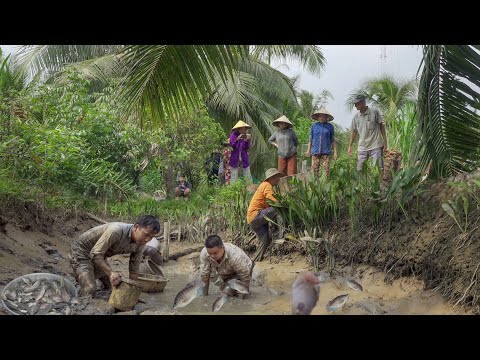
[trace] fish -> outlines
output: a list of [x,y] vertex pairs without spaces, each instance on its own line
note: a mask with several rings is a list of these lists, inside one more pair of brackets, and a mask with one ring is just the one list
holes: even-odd
[[47,288],[45,284],[43,284],[39,292],[35,298],[35,302],[36,300],[37,302],[41,300],[45,294]]
[[80,300],[78,298],[74,297],[73,297],[70,302],[72,305],[76,305],[80,304]]
[[70,302],[72,298],[65,289],[62,289],[61,293],[61,297],[64,302]]
[[299,275],[292,285],[292,307],[291,311],[293,315],[310,315],[311,312],[316,305],[318,301],[320,290],[320,280],[311,272],[307,272]]
[[14,310],[18,309],[18,305],[15,303],[9,300],[5,300],[5,304],[12,310]]
[[38,303],[34,302],[28,304],[28,311],[29,315],[34,315],[38,312],[39,308],[40,307]]
[[176,295],[173,306],[173,309],[183,308],[193,301],[198,295],[198,289],[204,287],[205,283],[200,280],[196,280],[189,283]]
[[349,295],[348,294],[344,294],[336,297],[328,302],[326,306],[327,311],[330,312],[334,312],[343,307],[349,299]]
[[52,308],[52,304],[45,303],[41,305],[40,305],[39,309],[37,313],[37,315],[45,315],[49,312],[50,312]]
[[56,303],[55,302],[55,300],[53,300],[50,296],[45,295],[42,299],[45,303],[52,304]]
[[57,295],[54,295],[50,298],[53,300],[57,303],[59,303],[63,302],[63,301],[62,297],[56,294]]
[[22,282],[25,284],[31,286],[29,285],[33,285],[32,284],[31,280],[26,277],[21,277]]
[[17,297],[17,295],[15,291],[7,291],[9,290],[5,291],[4,295],[4,299],[7,299],[11,301],[15,301]]
[[223,305],[227,302],[228,297],[225,293],[221,293],[223,294],[217,298],[213,304],[212,308],[212,312],[216,312],[220,310]]
[[330,278],[330,277],[326,272],[320,271],[318,272],[314,272],[314,275],[318,278],[321,283],[327,282]]
[[60,295],[61,295],[61,290],[57,282],[55,281],[53,281],[52,284],[53,289],[55,293],[55,294]]
[[242,294],[249,294],[249,291],[247,287],[234,278],[235,279],[230,279],[226,284],[227,287],[236,291]]
[[28,286],[23,290],[28,293],[31,292],[32,292],[38,288],[39,288],[40,284],[40,280],[38,280],[34,282],[33,285],[29,286]]
[[345,278],[346,284],[351,288],[354,290],[362,292],[363,291],[363,287],[357,282],[354,279],[350,278]]

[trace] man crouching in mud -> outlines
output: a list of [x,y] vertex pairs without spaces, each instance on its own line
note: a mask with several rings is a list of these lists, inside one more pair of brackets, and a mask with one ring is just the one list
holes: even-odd
[[119,254],[126,254],[130,253],[129,270],[129,275],[130,279],[137,280],[139,267],[142,258],[145,244],[153,238],[160,230],[160,225],[157,219],[151,215],[143,215],[134,224],[130,224],[119,222],[113,222],[97,226],[85,232],[72,242],[69,257],[70,262],[75,274],[76,279],[81,286],[80,296],[92,295],[96,290],[96,278],[102,282],[106,289],[117,286],[121,281],[121,274],[111,270],[106,260],[109,257]]
[[215,268],[222,281],[221,287],[222,292],[228,284],[228,289],[225,293],[229,296],[234,296],[239,294],[241,298],[245,298],[248,294],[254,264],[248,256],[242,249],[235,245],[230,243],[223,243],[222,239],[217,235],[209,235],[205,241],[205,245],[200,254],[200,270],[201,280],[206,284],[203,288],[203,296],[208,295],[208,291],[212,267]]

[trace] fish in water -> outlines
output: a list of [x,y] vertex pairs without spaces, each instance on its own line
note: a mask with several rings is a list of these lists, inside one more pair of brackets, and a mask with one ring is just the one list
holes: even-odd
[[307,273],[300,274],[294,282],[292,288],[292,315],[309,315],[314,307],[316,306],[319,296],[320,289],[319,285],[320,281],[312,272],[305,272]]
[[196,280],[187,284],[176,296],[174,302],[173,308],[176,309],[185,307],[197,297],[199,293],[198,289],[204,287],[205,283],[200,280]]
[[213,304],[212,308],[212,312],[216,312],[220,310],[223,305],[227,302],[228,297],[225,293],[221,293],[223,294],[217,298]]
[[344,294],[336,297],[327,303],[326,307],[327,311],[331,312],[335,312],[336,311],[345,305],[349,299],[349,295],[348,294]]
[[346,284],[351,288],[357,291],[361,292],[363,291],[363,287],[357,282],[354,279],[350,278],[345,278]]
[[239,293],[244,294],[249,294],[249,291],[247,287],[234,278],[228,281],[227,280],[226,287],[227,287],[236,291]]

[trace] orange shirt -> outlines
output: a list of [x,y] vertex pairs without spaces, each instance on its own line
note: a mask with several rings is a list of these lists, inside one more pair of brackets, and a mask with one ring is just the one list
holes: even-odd
[[266,201],[267,198],[272,200],[277,201],[274,196],[273,187],[268,181],[265,181],[260,184],[252,198],[247,211],[247,223],[251,223],[257,215],[259,211],[260,211],[270,206]]

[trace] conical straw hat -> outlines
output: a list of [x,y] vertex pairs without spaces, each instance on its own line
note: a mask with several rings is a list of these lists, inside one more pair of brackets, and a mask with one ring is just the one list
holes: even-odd
[[236,125],[232,128],[232,132],[235,129],[244,127],[251,128],[251,126],[240,120],[236,123]]
[[326,114],[328,117],[328,122],[332,121],[334,119],[333,115],[330,114],[326,108],[322,107],[321,109],[317,111],[313,114],[311,116],[312,119],[317,120],[318,120],[318,115],[322,114]]
[[285,115],[282,115],[281,117],[277,119],[272,122],[274,125],[281,122],[289,124],[292,128],[293,126],[293,125]]

